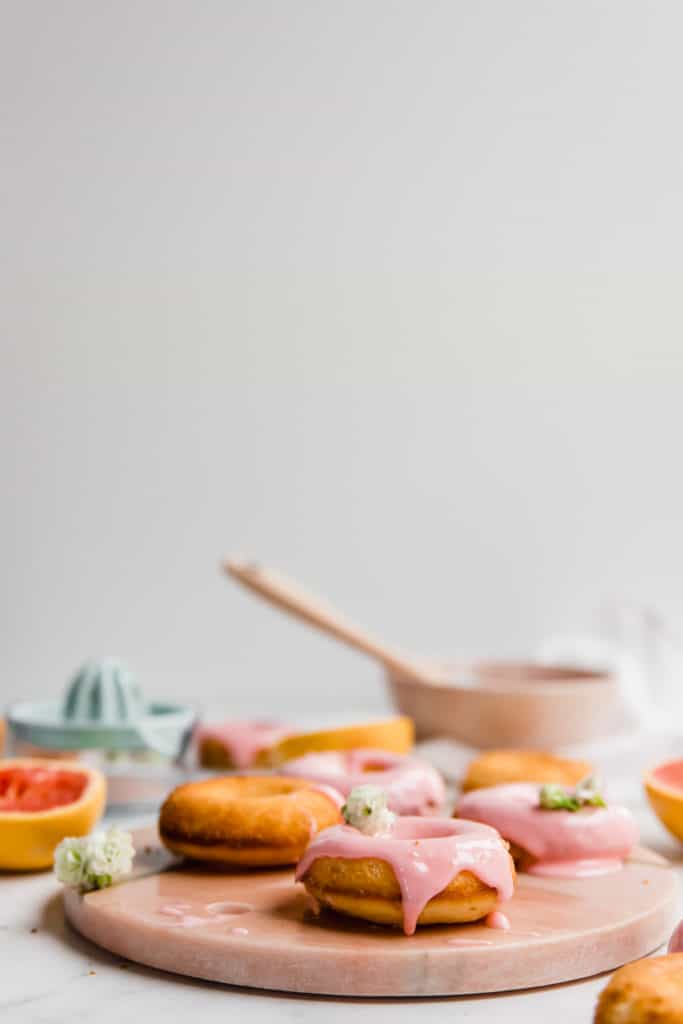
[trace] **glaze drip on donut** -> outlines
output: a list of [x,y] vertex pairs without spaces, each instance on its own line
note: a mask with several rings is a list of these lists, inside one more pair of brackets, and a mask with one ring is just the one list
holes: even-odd
[[356,787],[365,784],[376,784],[386,791],[388,808],[397,814],[408,815],[418,815],[436,812],[443,805],[445,798],[445,788],[442,778],[433,766],[419,759],[396,754],[384,750],[366,749],[357,749],[348,751],[330,751],[308,754],[287,762],[285,768],[288,774],[313,780],[332,786],[346,796]]
[[438,894],[462,871],[469,871],[485,885],[497,891],[500,901],[512,897],[514,882],[510,858],[506,846],[496,831],[486,825],[453,819],[428,819],[417,817],[397,818],[390,835],[369,836],[347,825],[333,826],[322,831],[311,841],[296,869],[296,881],[302,880],[311,866],[317,859],[325,857],[347,859],[377,858],[391,865],[401,891],[404,931],[409,935],[414,933],[420,915],[429,901]]
[[488,927],[498,930],[510,930],[511,925],[507,916],[500,911],[496,910],[487,915],[485,922]]
[[526,869],[533,874],[561,877],[584,877],[618,870],[624,858],[628,856],[638,839],[637,826],[630,812],[625,808],[616,806],[584,807],[575,812],[542,809],[539,805],[539,786],[532,783],[518,783],[471,791],[462,797],[456,810],[460,818],[486,823],[499,831],[504,838],[519,847],[533,858],[533,863]]

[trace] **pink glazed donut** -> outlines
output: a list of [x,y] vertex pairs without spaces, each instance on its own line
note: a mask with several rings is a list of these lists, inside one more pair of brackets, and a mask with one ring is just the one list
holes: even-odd
[[560,877],[586,877],[608,873],[619,869],[638,841],[638,830],[634,818],[626,808],[614,805],[583,807],[577,811],[543,809],[539,804],[540,785],[533,783],[514,783],[470,791],[461,798],[456,809],[457,817],[484,823],[496,829],[511,845],[511,852],[518,868],[531,874]]
[[440,775],[432,765],[419,759],[376,749],[357,749],[348,751],[331,751],[308,754],[287,762],[283,768],[288,775],[301,777],[333,787],[345,797],[357,786],[368,784],[376,785],[386,791],[388,808],[399,815],[426,815],[438,813],[445,801],[445,785]]

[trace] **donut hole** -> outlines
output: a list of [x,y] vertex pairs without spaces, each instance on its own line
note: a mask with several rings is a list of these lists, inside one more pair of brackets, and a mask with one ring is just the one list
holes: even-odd
[[255,800],[267,800],[279,796],[287,796],[303,789],[310,788],[309,784],[303,780],[265,776],[245,776],[234,780],[239,783],[239,789],[236,788],[236,793],[240,799]]
[[396,840],[413,841],[436,839],[451,837],[459,831],[457,819],[440,819],[408,816],[398,818],[395,822],[390,836]]

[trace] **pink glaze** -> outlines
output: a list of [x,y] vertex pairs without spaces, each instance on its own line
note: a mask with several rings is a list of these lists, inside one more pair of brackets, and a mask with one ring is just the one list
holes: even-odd
[[189,911],[192,909],[191,904],[185,903],[179,903],[177,904],[171,904],[163,906],[159,909],[159,913],[165,916],[181,918]]
[[563,878],[585,878],[599,876],[613,873],[622,869],[623,861],[618,858],[603,857],[605,858],[588,858],[548,862],[537,862],[529,866],[528,873],[537,876]]
[[[171,919],[168,923],[172,927],[190,928],[230,920],[235,916],[247,913],[254,909],[251,904],[232,901],[222,901],[198,906],[188,903],[175,903],[163,905],[159,908],[158,913]],[[237,929],[231,929],[234,933]]]
[[328,857],[347,859],[376,858],[387,862],[392,868],[401,890],[405,934],[414,934],[419,916],[429,900],[442,891],[459,872],[469,870],[486,885],[497,890],[500,900],[508,900],[513,894],[513,877],[509,855],[497,832],[485,825],[460,820],[413,817],[396,818],[390,834],[367,835],[347,825],[333,826],[323,830],[311,841],[297,867],[295,878],[300,881],[317,858]]
[[511,925],[508,917],[500,911],[496,910],[489,913],[485,919],[485,923],[488,927],[499,930],[510,930]]
[[559,877],[585,877],[613,872],[629,854],[638,840],[638,829],[630,812],[624,807],[585,807],[576,812],[539,808],[539,785],[530,783],[517,783],[471,791],[462,797],[457,808],[457,814],[462,818],[485,823],[498,830],[504,838],[526,850],[537,861],[529,869],[529,873]]
[[195,731],[195,739],[198,744],[207,739],[215,740],[224,746],[236,768],[245,769],[252,766],[257,756],[261,751],[274,745],[293,733],[292,729],[280,723],[264,721],[234,721],[230,720],[221,724],[201,726]]
[[354,787],[365,784],[375,784],[386,791],[389,809],[401,815],[419,815],[438,812],[445,800],[445,787],[442,778],[433,766],[419,759],[373,749],[357,749],[348,751],[331,751],[308,754],[287,762],[283,769],[287,774],[303,777],[333,786],[346,797]]
[[672,935],[667,948],[667,953],[671,954],[683,952],[683,919],[675,929]]

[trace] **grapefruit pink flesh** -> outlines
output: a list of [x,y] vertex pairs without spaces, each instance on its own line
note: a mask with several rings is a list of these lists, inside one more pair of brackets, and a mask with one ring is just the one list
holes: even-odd
[[88,782],[88,777],[82,773],[64,770],[46,770],[41,768],[15,767],[0,770],[0,811],[19,811],[30,812],[41,811],[75,802],[80,798]]

